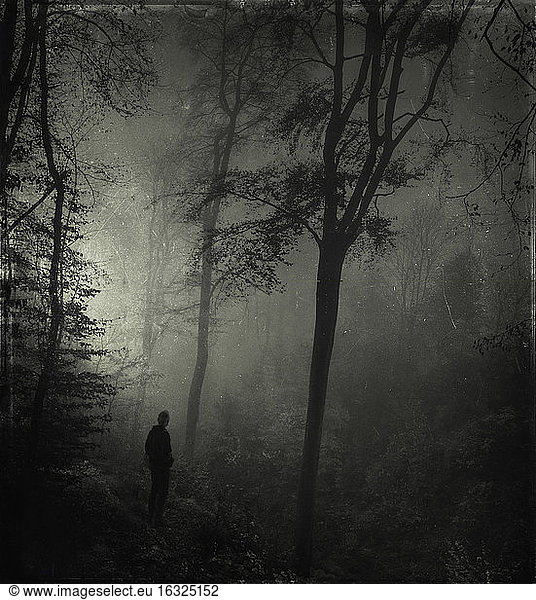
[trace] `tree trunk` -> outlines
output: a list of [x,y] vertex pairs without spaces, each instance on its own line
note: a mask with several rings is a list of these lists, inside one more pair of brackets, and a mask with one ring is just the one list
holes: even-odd
[[47,71],[46,38],[46,22],[48,5],[44,4],[40,9],[41,26],[39,32],[39,69],[41,98],[40,107],[40,123],[44,149],[46,157],[48,170],[52,177],[56,191],[56,197],[53,221],[53,250],[51,260],[49,279],[49,290],[50,317],[45,348],[45,355],[42,362],[41,370],[33,401],[31,418],[28,454],[29,463],[34,464],[36,459],[42,425],[42,420],[45,400],[49,390],[56,361],[60,338],[60,330],[63,318],[63,309],[61,295],[61,264],[63,252],[63,210],[65,198],[65,188],[63,179],[56,166],[49,122],[48,105],[48,96],[49,92]]
[[193,461],[199,413],[201,394],[208,361],[209,343],[209,332],[211,312],[212,280],[212,253],[210,248],[212,231],[215,225],[211,205],[207,205],[203,221],[203,252],[201,274],[200,305],[199,309],[197,343],[197,353],[195,366],[188,397],[187,417],[184,448],[185,459],[189,462]]
[[225,180],[233,147],[238,113],[232,113],[229,118],[229,125],[215,136],[214,143],[212,178],[212,184],[203,213],[202,223],[203,227],[201,281],[197,344],[197,357],[188,397],[187,418],[185,435],[184,452],[185,459],[189,462],[193,462],[201,396],[208,361],[209,347],[209,332],[211,313],[213,258],[212,247],[214,231],[218,222],[222,197],[222,191],[221,187]]
[[140,377],[134,411],[131,435],[131,447],[133,452],[137,452],[138,446],[138,439],[140,432],[142,414],[146,403],[148,379],[155,339],[154,332],[157,288],[161,285],[161,278],[157,274],[160,268],[157,255],[157,245],[160,241],[154,232],[157,226],[157,206],[155,201],[152,206],[152,213],[148,229],[148,254],[146,267],[147,277],[144,306],[144,320],[142,338],[142,346],[140,372]]
[[[10,298],[12,287],[12,274],[10,260],[9,240],[6,232],[2,237],[0,263],[1,267],[0,318],[0,449],[5,461],[9,463],[13,446],[14,436],[14,406],[12,385],[13,379],[13,340],[12,335],[13,319],[10,307]],[[7,223],[7,209],[4,214]]]
[[140,377],[134,411],[131,435],[131,449],[133,453],[138,453],[138,440],[141,428],[141,419],[144,409],[146,401],[148,380],[152,357],[153,338],[154,308],[150,303],[151,292],[147,289],[147,298],[145,307],[143,333],[142,338],[142,353],[140,369]]
[[304,576],[309,576],[312,556],[312,539],[315,497],[326,393],[338,312],[341,270],[344,259],[344,251],[336,250],[326,245],[320,250],[316,295],[316,314],[309,383],[309,393],[301,472],[298,494],[295,541],[297,572]]
[[18,9],[16,0],[6,0],[0,24],[0,194],[2,217],[0,251],[0,388],[1,449],[7,458],[13,424],[13,406],[11,384],[11,319],[9,301],[11,282],[8,231],[8,199],[7,183],[10,154],[8,145],[10,107],[13,96],[13,87],[10,79],[13,64],[17,16]]
[[2,439],[0,447],[7,452],[10,446],[10,440],[12,432],[13,422],[12,373],[11,328],[12,322],[10,307],[11,283],[11,269],[9,247],[9,240],[7,231],[8,219],[8,195],[3,181],[0,185],[0,196],[2,200],[2,220],[0,250],[0,268],[1,272],[0,279],[0,412]]

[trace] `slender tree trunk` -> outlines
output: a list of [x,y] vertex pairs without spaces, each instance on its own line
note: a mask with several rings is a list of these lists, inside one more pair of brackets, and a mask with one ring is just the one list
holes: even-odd
[[154,331],[157,287],[161,282],[161,278],[156,275],[161,265],[158,264],[157,250],[156,246],[159,241],[155,233],[157,217],[156,200],[152,206],[152,213],[148,229],[148,253],[146,269],[147,273],[147,278],[145,294],[144,319],[142,338],[142,353],[140,373],[140,378],[134,412],[131,441],[133,450],[137,451],[141,424],[141,417],[146,403],[148,379],[152,358],[152,354],[154,343]]
[[[18,0],[5,0],[0,21],[0,196],[2,216],[0,255],[1,278],[0,335],[0,416],[3,425],[7,421],[7,427],[12,429],[12,351],[11,330],[12,316],[10,312],[9,298],[12,286],[9,244],[8,208],[10,196],[8,192],[8,170],[15,141],[21,126],[26,107],[37,54],[37,29],[32,16],[32,0],[24,0],[24,32],[19,52],[16,45],[17,27],[21,14]],[[39,20],[45,10],[42,6],[39,11]]]
[[0,268],[1,272],[0,287],[0,411],[2,438],[0,447],[7,451],[10,446],[10,439],[12,434],[13,420],[12,377],[11,369],[12,363],[12,338],[11,334],[12,322],[10,307],[10,299],[12,282],[9,246],[9,239],[7,231],[8,221],[8,194],[2,181],[0,188],[2,218],[0,252]]
[[309,384],[309,393],[301,472],[298,494],[295,541],[297,569],[300,574],[309,577],[312,557],[312,543],[315,497],[326,393],[338,312],[341,271],[345,252],[325,246],[320,250],[316,295],[316,314]]
[[193,461],[202,389],[208,362],[209,348],[209,333],[211,314],[213,259],[212,247],[214,231],[218,222],[222,197],[221,187],[228,172],[230,158],[233,147],[238,113],[232,113],[229,117],[228,126],[215,137],[214,144],[212,179],[212,188],[203,213],[203,228],[200,303],[199,311],[196,362],[189,392],[184,447],[184,458],[189,462]]
[[41,25],[39,33],[39,69],[41,100],[40,107],[40,116],[43,145],[46,157],[48,170],[52,177],[56,191],[56,197],[53,221],[53,249],[50,268],[49,281],[49,297],[50,309],[48,329],[46,338],[45,353],[33,401],[31,419],[28,453],[29,463],[33,464],[36,458],[42,426],[43,414],[45,400],[50,388],[53,372],[55,368],[60,339],[60,330],[63,318],[63,309],[61,295],[61,265],[63,250],[63,210],[65,198],[65,188],[63,179],[56,166],[49,121],[48,104],[48,82],[46,52],[46,20],[48,8],[46,4],[40,9]]
[[209,204],[205,210],[203,222],[203,252],[201,274],[200,302],[198,319],[197,348],[196,362],[189,392],[184,449],[185,458],[189,462],[193,461],[199,413],[201,394],[208,361],[209,347],[209,332],[211,313],[212,279],[213,264],[212,266],[211,237],[215,222],[212,208]]
[[11,331],[9,301],[11,282],[8,231],[8,199],[7,182],[9,161],[8,134],[10,107],[12,95],[11,73],[13,62],[17,15],[17,0],[6,0],[0,24],[0,194],[2,217],[0,252],[0,267],[1,271],[0,288],[0,411],[2,438],[0,447],[6,452],[10,446],[10,439],[12,432],[12,417],[11,364],[10,348],[11,342]]
[[0,148],[0,188],[1,214],[0,267],[0,352],[0,403],[2,419],[6,418],[8,422],[11,403],[11,390],[10,359],[9,354],[10,332],[9,319],[10,321],[9,301],[11,284],[8,230],[8,205],[9,201],[6,182],[7,176],[7,165],[4,160],[3,149]]
[[[134,409],[134,415],[132,427],[131,443],[133,452],[138,452],[138,438],[140,434],[141,426],[141,419],[144,409],[146,401],[148,380],[152,357],[153,336],[154,314],[154,308],[152,304],[151,292],[148,288],[146,296],[146,302],[144,316],[144,322],[142,340],[142,352],[140,373],[140,377],[136,401]],[[149,281],[146,285],[150,286]]]
[[[2,217],[0,251],[1,288],[0,325],[0,414],[2,439],[0,447],[7,461],[12,444],[14,421],[14,411],[12,387],[13,354],[12,335],[13,318],[10,308],[10,296],[13,291],[13,284],[9,234],[14,225],[8,223],[10,193],[8,193],[8,169],[10,164],[12,151],[22,123],[28,100],[32,78],[36,63],[38,44],[37,28],[32,18],[32,2],[25,0],[25,31],[23,45],[15,71],[13,69],[15,46],[16,25],[18,17],[18,0],[8,0],[5,4],[4,16],[0,25],[0,193]],[[13,113],[15,117],[10,124],[10,117]],[[41,19],[43,7],[38,13]],[[25,218],[26,214],[22,214],[19,219]]]

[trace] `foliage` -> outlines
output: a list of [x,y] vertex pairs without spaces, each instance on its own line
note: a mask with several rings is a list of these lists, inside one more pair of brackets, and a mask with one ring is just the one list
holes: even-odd
[[[182,479],[180,491],[172,484],[166,517],[166,525],[156,530],[149,528],[145,520],[145,504],[148,492],[149,473],[137,470],[114,468],[113,473],[89,459],[66,468],[54,470],[40,486],[40,498],[34,490],[22,503],[30,516],[39,501],[41,515],[50,524],[37,543],[27,549],[27,577],[34,579],[53,577],[85,579],[104,578],[108,580],[176,583],[189,582],[292,582],[293,575],[280,566],[278,570],[267,566],[265,553],[255,524],[240,506],[223,498],[211,478],[200,471],[173,473],[173,479]],[[48,546],[47,556],[54,565],[54,572],[50,574],[48,560],[38,554],[43,544]],[[32,516],[24,526],[30,530],[34,520]]]
[[[50,397],[50,409],[47,415],[45,462],[81,453],[84,447],[81,437],[91,444],[91,435],[106,423],[106,417],[102,410],[114,390],[111,377],[96,373],[90,362],[108,353],[96,347],[94,342],[104,333],[104,323],[87,316],[87,304],[98,292],[94,285],[99,272],[74,248],[80,237],[80,229],[84,223],[86,210],[76,198],[70,202],[70,220],[65,232],[65,247],[62,274],[63,309],[62,342],[54,369],[55,381]],[[47,269],[51,251],[52,238],[48,210],[44,209],[40,213],[29,216],[13,238],[13,267],[15,274],[14,282],[17,293],[14,328],[14,367],[18,417],[23,423],[27,421],[33,390],[39,374],[45,350],[44,343],[47,329],[47,308],[43,301],[47,293]]]

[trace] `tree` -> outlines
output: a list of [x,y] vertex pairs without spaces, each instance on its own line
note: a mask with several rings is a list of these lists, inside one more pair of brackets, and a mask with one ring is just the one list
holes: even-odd
[[491,13],[483,11],[474,18],[468,33],[468,42],[473,53],[479,41],[485,42],[485,47],[492,56],[491,64],[499,78],[503,79],[510,87],[511,104],[507,111],[501,109],[490,115],[493,135],[484,141],[477,133],[469,143],[473,151],[473,159],[483,172],[474,186],[470,186],[451,198],[462,199],[469,215],[478,222],[482,215],[478,194],[483,192],[491,196],[494,204],[504,207],[510,218],[510,223],[505,232],[505,239],[512,236],[518,248],[512,253],[513,263],[530,249],[530,206],[534,190],[530,168],[530,156],[534,149],[534,135],[533,128],[536,117],[536,104],[533,97],[536,87],[533,80],[536,39],[532,9],[526,2],[515,3],[510,0],[496,0]]
[[237,275],[233,269],[224,268],[215,277],[215,271],[218,260],[214,248],[232,157],[239,144],[245,144],[254,131],[263,123],[274,108],[274,96],[277,92],[284,66],[284,61],[278,47],[270,42],[273,20],[271,10],[241,6],[226,0],[211,13],[201,10],[201,15],[187,9],[185,23],[189,42],[204,59],[196,84],[190,92],[189,104],[197,104],[192,116],[197,125],[208,130],[207,135],[202,137],[202,156],[205,162],[204,168],[208,173],[202,185],[201,201],[198,206],[201,229],[200,254],[200,292],[196,360],[188,397],[184,451],[187,460],[193,460],[200,408],[201,396],[209,355],[211,321],[213,317],[215,292]]
[[[69,111],[64,112],[65,117],[77,105],[88,105],[98,96],[102,106],[112,106],[124,113],[131,112],[133,106],[139,106],[142,95],[138,92],[151,81],[147,59],[143,52],[144,41],[147,36],[129,22],[130,13],[126,8],[89,10],[84,6],[63,6],[53,2],[38,2],[34,0],[7,0],[3,5],[0,26],[0,192],[3,210],[1,243],[2,291],[1,348],[2,412],[11,410],[10,374],[10,331],[9,298],[14,284],[10,280],[9,235],[26,215],[18,215],[15,222],[9,223],[7,218],[13,191],[21,185],[21,174],[17,172],[17,165],[32,144],[39,141],[27,139],[31,130],[39,120],[38,89],[35,74],[38,63],[40,30],[45,26],[54,31],[54,44],[51,34],[45,42],[49,51],[54,54],[55,69],[69,71],[70,82],[77,86],[76,101],[71,97]],[[45,190],[30,206],[28,214],[39,207],[50,195],[55,188],[52,174],[45,184]],[[78,123],[79,130],[87,125],[87,118]],[[94,103],[92,118],[99,113]]]
[[11,389],[12,365],[10,300],[12,289],[9,241],[10,226],[8,220],[10,197],[11,191],[17,187],[17,177],[9,169],[18,140],[21,127],[25,119],[36,65],[38,35],[38,19],[35,8],[37,4],[30,0],[8,0],[4,3],[2,18],[0,22],[0,198],[2,214],[1,222],[0,259],[1,280],[0,285],[0,411],[2,438],[11,436],[13,416],[13,405]]
[[[111,106],[125,113],[137,107],[151,76],[142,49],[142,35],[113,9],[90,11],[56,5],[52,2],[24,2],[23,20],[20,19],[19,2],[6,2],[2,27],[7,36],[2,38],[2,84],[6,93],[2,100],[2,197],[4,213],[2,235],[2,267],[6,285],[2,303],[2,362],[3,384],[8,396],[9,413],[13,412],[9,377],[11,356],[9,300],[13,290],[9,237],[16,228],[54,194],[53,237],[54,242],[51,256],[48,289],[47,341],[40,376],[35,389],[29,447],[30,458],[36,454],[44,404],[50,386],[62,336],[64,316],[62,294],[64,285],[62,273],[66,234],[74,201],[67,198],[68,193],[74,198],[79,178],[90,181],[77,156],[77,146],[81,140],[74,140],[72,131],[66,132],[68,120],[80,109],[77,136],[97,115],[95,100],[99,98],[102,107]],[[26,154],[39,162],[44,157],[46,173],[44,194],[20,214],[14,214],[9,205],[8,183],[14,190],[14,181],[20,188],[24,177],[14,169],[8,171],[15,155],[19,163]],[[76,100],[66,110],[61,92],[67,93],[77,89]],[[38,123],[41,139],[34,136],[33,126]],[[71,188],[67,187],[68,173],[72,175]],[[38,74],[37,80],[32,76],[36,67]],[[72,71],[78,74],[78,78],[71,78]],[[71,139],[64,140],[67,132]]]
[[[69,224],[63,230],[65,243],[61,263],[61,282],[62,314],[60,326],[61,338],[55,349],[55,361],[50,365],[52,381],[48,388],[46,409],[40,416],[38,435],[47,441],[39,444],[38,464],[63,462],[81,455],[83,449],[91,445],[91,435],[106,422],[107,417],[102,410],[110,394],[114,393],[113,379],[95,369],[96,361],[107,357],[108,351],[94,343],[104,335],[104,323],[87,315],[88,302],[98,293],[94,283],[99,276],[99,270],[84,258],[76,248],[82,237],[81,231],[87,223],[87,211],[82,198],[73,198],[67,182],[70,198],[66,206],[69,213]],[[51,217],[54,207],[48,207],[28,217],[13,236],[12,262],[17,288],[12,311],[14,332],[13,349],[14,386],[16,438],[15,450],[19,451],[26,443],[26,424],[33,411],[35,395],[44,364],[50,353],[49,310],[48,298],[50,283],[49,261],[54,251],[54,230]]]
[[151,368],[155,346],[159,337],[169,325],[172,319],[184,311],[168,305],[166,301],[170,296],[174,298],[177,294],[176,277],[172,269],[177,266],[174,261],[174,234],[176,230],[177,217],[174,211],[176,207],[176,197],[180,194],[173,192],[175,174],[172,170],[174,165],[174,161],[154,147],[151,152],[151,160],[148,171],[149,199],[144,211],[150,215],[146,223],[147,247],[145,288],[141,316],[143,322],[142,331],[140,365],[132,425],[132,444],[137,445],[142,415],[146,404],[148,386],[154,374]]
[[[345,6],[343,0],[311,3],[307,9],[287,12],[296,36],[300,33],[301,51],[327,71],[327,78],[316,77],[315,83],[301,93],[287,114],[284,124],[292,137],[308,147],[313,158],[306,167],[310,175],[312,195],[317,194],[317,204],[310,211],[312,224],[307,227],[317,242],[319,250],[316,295],[316,312],[310,370],[306,426],[297,505],[296,540],[297,569],[308,576],[311,565],[315,494],[328,378],[337,320],[341,277],[344,262],[350,248],[367,237],[380,246],[388,235],[388,222],[376,209],[378,200],[422,176],[441,147],[441,143],[426,156],[421,148],[409,159],[400,152],[412,139],[416,127],[423,119],[435,125],[438,133],[448,139],[448,130],[440,115],[434,115],[435,99],[442,75],[473,2],[464,5],[456,2],[439,11],[428,1],[405,1],[371,0]],[[408,87],[416,88],[411,73],[411,60],[417,57],[425,57],[431,65],[431,76],[421,89],[422,99],[416,108],[408,95]],[[314,153],[315,140],[320,140],[320,152]]]
[[393,293],[399,314],[399,319],[402,334],[412,335],[418,317],[422,317],[424,303],[428,300],[440,266],[441,256],[445,249],[447,233],[445,229],[445,218],[440,207],[426,204],[419,204],[412,212],[403,230],[397,238],[396,247],[387,261],[386,269],[392,271],[393,284]]
[[52,178],[56,194],[53,222],[53,250],[50,263],[49,286],[48,290],[50,318],[44,359],[40,375],[38,380],[33,402],[29,447],[29,458],[32,463],[35,459],[41,426],[44,402],[50,383],[59,343],[60,330],[63,314],[60,284],[60,267],[63,251],[63,216],[65,200],[65,189],[64,178],[59,172],[54,154],[51,130],[49,120],[49,82],[47,68],[47,48],[46,44],[48,4],[45,3],[40,9],[39,50],[40,123],[41,132],[47,167]]

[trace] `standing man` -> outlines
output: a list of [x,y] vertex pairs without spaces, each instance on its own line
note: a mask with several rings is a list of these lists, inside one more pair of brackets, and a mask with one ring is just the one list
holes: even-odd
[[161,524],[164,507],[167,498],[169,486],[169,472],[174,460],[172,454],[170,438],[169,434],[166,429],[169,422],[169,412],[165,410],[158,415],[158,425],[154,425],[148,435],[145,445],[145,452],[149,459],[149,463],[151,471],[151,489],[148,506],[149,514],[149,524],[154,527]]

